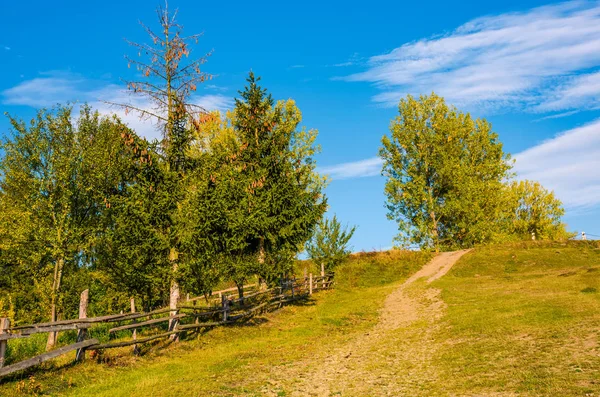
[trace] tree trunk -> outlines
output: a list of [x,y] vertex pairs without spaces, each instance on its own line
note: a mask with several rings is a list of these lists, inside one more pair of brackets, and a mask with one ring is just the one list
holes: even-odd
[[[53,322],[57,321],[57,300],[62,278],[63,269],[64,265],[64,258],[60,258],[56,261],[55,266],[53,280],[51,300],[51,310],[50,321]],[[47,351],[51,350],[56,345],[57,339],[57,332],[50,332],[48,335],[46,350]]]
[[[175,277],[178,267],[178,253],[176,248],[173,247],[170,249],[169,260],[172,266],[172,273],[173,277],[171,282],[169,306],[171,310],[170,315],[174,317],[177,313],[177,304],[179,300],[180,294],[179,285]],[[169,321],[169,330],[174,330],[177,323],[177,319],[173,319]],[[175,333],[171,337],[172,340],[178,339]]]
[[260,237],[259,242],[258,259],[258,263],[260,264],[264,264],[265,258],[264,238],[262,237]]
[[430,215],[433,223],[432,230],[432,236],[434,240],[435,250],[437,252],[439,252],[439,241],[438,228],[435,211],[431,211]]

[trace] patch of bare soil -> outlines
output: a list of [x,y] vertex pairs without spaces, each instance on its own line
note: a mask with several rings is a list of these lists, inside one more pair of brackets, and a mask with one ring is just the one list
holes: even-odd
[[276,370],[272,373],[273,386],[288,383],[290,379],[296,379],[290,394],[296,396],[371,396],[428,395],[426,387],[436,381],[437,375],[435,369],[428,363],[435,352],[436,347],[432,342],[434,334],[439,326],[436,322],[444,314],[445,304],[440,298],[440,290],[433,288],[410,288],[414,282],[422,278],[428,283],[438,279],[447,273],[458,259],[469,250],[464,250],[439,254],[386,298],[378,324],[370,332],[353,339],[344,345],[336,347],[333,351],[323,352],[322,357],[314,357],[305,362],[295,363],[289,367]]

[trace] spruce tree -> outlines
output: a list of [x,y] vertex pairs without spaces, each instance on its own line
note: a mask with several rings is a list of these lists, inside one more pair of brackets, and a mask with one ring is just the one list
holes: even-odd
[[218,253],[225,277],[235,282],[242,293],[241,287],[248,278],[257,274],[268,280],[272,280],[289,270],[293,257],[300,252],[326,209],[326,201],[322,193],[324,181],[315,171],[314,155],[318,149],[315,145],[316,131],[299,129],[302,118],[300,112],[293,101],[277,102],[258,83],[260,79],[250,73],[247,86],[240,94],[241,98],[236,100],[235,108],[225,121],[217,121],[221,133],[213,136],[213,145],[201,152],[217,161],[205,167],[204,182],[199,194],[205,195],[203,201],[215,204],[206,214],[211,231],[204,234],[215,237],[211,244]]

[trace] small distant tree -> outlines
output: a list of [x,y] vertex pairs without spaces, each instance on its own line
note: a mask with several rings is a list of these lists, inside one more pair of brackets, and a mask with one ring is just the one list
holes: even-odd
[[561,221],[565,211],[560,200],[556,198],[553,192],[546,189],[538,182],[526,180],[521,181],[514,181],[507,186],[506,191],[508,200],[509,222],[507,226],[509,228],[509,232],[527,240],[533,233],[537,239],[558,239],[570,237],[566,230],[566,225]]
[[326,271],[331,271],[344,261],[351,252],[348,244],[356,229],[355,225],[349,229],[346,225],[343,229],[342,226],[335,215],[330,219],[324,218],[319,223],[311,239],[307,244],[306,251],[311,259],[318,265],[324,264]]

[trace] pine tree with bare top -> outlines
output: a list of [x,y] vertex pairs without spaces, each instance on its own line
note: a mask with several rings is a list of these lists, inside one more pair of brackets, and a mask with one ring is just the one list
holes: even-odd
[[[191,130],[198,127],[208,114],[202,107],[193,103],[192,95],[200,84],[213,78],[201,69],[212,52],[193,60],[189,59],[191,51],[190,44],[197,43],[202,34],[183,36],[182,27],[176,22],[177,10],[171,13],[166,2],[164,7],[158,7],[157,14],[162,33],[158,34],[140,22],[152,41],[150,44],[127,41],[137,52],[137,57],[126,56],[129,68],[133,67],[142,74],[142,79],[125,81],[128,89],[134,96],[139,96],[149,101],[148,107],[140,106],[133,103],[116,103],[108,102],[108,104],[124,109],[125,113],[133,112],[138,114],[141,119],[154,121],[162,131],[161,155],[166,173],[173,174],[169,179],[179,186],[170,186],[176,202],[173,208],[180,211],[181,194],[186,178],[186,172],[190,166],[186,155],[192,138]],[[171,223],[165,228],[170,242],[169,259],[172,271],[170,298],[170,307],[175,309],[180,294],[177,273],[179,257],[177,228],[174,224],[175,214],[166,214]]]

